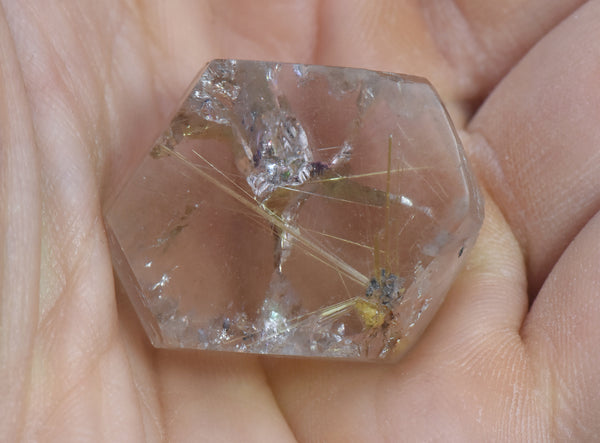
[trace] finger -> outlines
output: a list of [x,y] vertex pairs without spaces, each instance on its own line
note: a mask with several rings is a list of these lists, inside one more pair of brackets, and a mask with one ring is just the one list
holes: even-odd
[[8,441],[17,441],[25,420],[26,398],[29,382],[27,375],[31,371],[33,342],[37,324],[40,265],[40,247],[41,241],[39,164],[27,98],[11,36],[3,11],[0,5],[0,98],[0,345],[0,409],[11,412],[0,414],[0,434]]
[[320,14],[319,38],[314,57],[320,63],[347,66],[356,66],[425,76],[435,85],[448,106],[457,124],[462,125],[462,121],[497,82],[531,46],[579,4],[581,0],[549,3],[542,0],[512,0],[508,2],[485,2],[469,0],[442,2],[433,0],[419,1],[405,1],[387,0],[376,2],[365,0],[331,0],[323,2]]
[[[457,0],[453,2],[439,2],[428,0],[431,6],[435,5],[442,10],[431,18],[432,33],[438,45],[447,56],[452,65],[459,67],[464,64],[466,71],[471,73],[470,78],[475,81],[480,98],[484,98],[495,85],[538,40],[586,0],[572,0],[549,3],[543,0],[512,0],[500,2],[483,2],[476,0]],[[460,22],[461,18],[466,22],[471,38],[471,46],[465,47],[471,51],[461,49],[462,35],[445,32],[447,27],[451,30],[457,28],[446,25],[454,20]]]
[[512,227],[524,250],[531,293],[535,293],[562,252],[580,229],[600,207],[600,127],[597,123],[597,116],[600,111],[600,92],[597,77],[600,67],[600,29],[597,25],[600,14],[600,3],[594,2],[585,5],[542,40],[519,64],[491,95],[469,127],[476,135],[471,156],[480,171],[480,175]]
[[598,421],[600,376],[600,329],[597,324],[600,317],[600,266],[600,250],[599,246],[600,232],[600,213],[595,215],[565,251],[547,279],[533,305],[523,329],[524,341],[538,372],[539,391],[547,393],[547,402],[552,406],[549,412],[557,441],[595,441],[600,434],[600,425]]
[[241,435],[244,441],[258,441],[293,442],[295,439],[279,410],[261,367],[255,356],[205,352],[200,356],[194,351],[158,351],[156,360],[158,373],[160,379],[163,419],[168,439],[172,441],[239,441]]
[[[63,25],[61,30],[66,41],[78,40],[62,9],[47,11],[48,23],[40,27],[35,19],[27,20],[28,14],[39,12],[25,3],[11,3],[10,8],[5,7],[12,20],[20,24],[13,28],[16,49],[21,58],[27,53],[36,53],[36,63],[21,63],[35,136],[43,186],[41,190],[43,230],[44,247],[41,264],[41,286],[40,328],[74,328],[65,336],[77,349],[87,345],[81,325],[85,323],[88,336],[92,342],[102,344],[111,330],[105,326],[115,321],[112,291],[112,276],[98,203],[98,188],[94,171],[93,139],[103,137],[102,133],[91,134],[87,128],[92,125],[88,112],[95,113],[73,96],[73,90],[65,85],[78,62],[72,59],[61,59],[54,56],[62,49],[55,46],[55,42],[45,38],[53,23]],[[65,321],[55,324],[46,317],[73,309],[73,323]],[[87,78],[81,82],[88,86],[86,99],[93,103],[91,94],[99,92],[90,85],[94,82],[88,70],[77,72]],[[61,306],[53,313],[53,308],[60,302]],[[57,339],[48,335],[46,339]]]
[[[21,377],[29,376],[27,390],[21,397],[26,403],[26,422],[22,429],[23,439],[81,440],[83,429],[105,429],[104,439],[110,440],[126,430],[131,434],[144,432],[135,409],[136,398],[127,369],[127,359],[116,337],[117,323],[111,267],[101,216],[95,170],[98,153],[93,145],[106,136],[105,128],[98,124],[103,115],[98,97],[103,97],[104,85],[97,81],[98,70],[85,62],[85,49],[102,47],[99,42],[89,38],[82,44],[81,21],[70,21],[72,10],[48,4],[21,2],[5,2],[4,8],[10,23],[25,85],[24,89],[17,86],[14,93],[21,92],[31,111],[30,119],[37,153],[27,146],[18,145],[20,155],[29,155],[30,164],[20,165],[21,157],[12,158],[9,166],[17,168],[7,178],[17,172],[23,181],[23,190],[11,189],[18,197],[9,201],[14,223],[19,223],[37,244],[24,243],[19,249],[25,258],[34,253],[39,264],[35,271],[26,263],[12,276],[21,279],[27,270],[27,278],[34,282],[36,303],[30,316],[35,333],[31,369],[21,368]],[[6,121],[16,129],[23,128],[27,118],[18,105]],[[40,194],[34,195],[31,182],[31,173],[40,174]],[[24,204],[31,205],[31,219],[23,220],[19,213],[25,209]],[[33,222],[41,224],[41,237],[30,227]],[[30,294],[19,295],[19,303],[29,300]],[[25,341],[32,338],[23,330]],[[39,200],[31,202],[32,195]]]

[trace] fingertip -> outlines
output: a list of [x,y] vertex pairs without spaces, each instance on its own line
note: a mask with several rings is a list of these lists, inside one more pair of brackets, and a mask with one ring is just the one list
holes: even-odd
[[461,341],[480,340],[483,336],[500,331],[510,331],[517,335],[528,309],[527,286],[524,263],[520,247],[498,207],[484,188],[483,192],[485,200],[485,218],[477,241],[468,256],[462,272],[458,276],[427,334],[441,336],[443,340]]

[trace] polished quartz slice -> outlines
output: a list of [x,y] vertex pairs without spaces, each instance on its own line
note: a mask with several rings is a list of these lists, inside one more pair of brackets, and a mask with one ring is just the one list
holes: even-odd
[[415,342],[439,307],[482,223],[482,202],[459,141],[440,100],[426,79],[358,69],[232,60],[210,61],[192,86],[176,115],[108,210],[107,219],[116,270],[155,346],[283,355],[345,358],[359,360],[396,360]]

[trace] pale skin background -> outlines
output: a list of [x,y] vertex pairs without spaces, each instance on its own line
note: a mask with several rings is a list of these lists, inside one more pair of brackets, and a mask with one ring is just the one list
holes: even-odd
[[[600,439],[600,3],[565,0],[280,1],[0,0],[0,440],[79,441],[341,441],[590,441]],[[397,365],[386,366],[157,350],[150,347],[123,293],[116,292],[102,219],[102,206],[164,125],[188,83],[207,60],[219,56],[367,67],[426,76],[435,84],[459,127],[469,156],[486,191],[486,218],[478,243],[437,317],[413,351]]]

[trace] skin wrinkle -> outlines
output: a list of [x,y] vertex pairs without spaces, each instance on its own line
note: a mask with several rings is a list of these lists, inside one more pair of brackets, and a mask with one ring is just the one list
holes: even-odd
[[[143,441],[150,441],[150,436],[155,437],[157,441],[163,441],[166,439],[165,428],[163,418],[163,413],[162,409],[157,413],[152,410],[153,406],[147,398],[146,392],[138,382],[136,378],[132,376],[135,388],[138,393],[139,401],[138,406],[141,412],[142,420],[144,420],[144,424],[143,428],[144,432]],[[148,430],[145,418],[146,416],[150,416],[150,420],[153,425],[151,430]]]
[[[114,345],[117,340],[116,333],[117,328],[107,328],[111,331],[109,335],[94,343],[93,346],[87,345],[80,348],[78,356],[85,356],[85,358],[78,358],[74,360],[80,361],[81,366],[68,363],[73,360],[73,357],[66,359],[66,363],[71,370],[77,366],[77,371],[72,371],[71,375],[75,374],[75,378],[68,380],[62,377],[61,381],[73,386],[78,384],[87,377],[90,372],[96,369],[103,355]],[[53,354],[57,352],[50,347],[43,346],[46,345],[42,339],[40,345],[45,349],[40,351],[49,354]],[[58,327],[62,326],[62,322],[58,322],[54,324]],[[56,345],[61,346],[61,343],[55,343]],[[65,305],[70,301],[64,301]],[[57,377],[59,372],[56,372]],[[63,365],[65,362],[61,362]]]
[[[93,29],[98,33],[103,32],[109,35],[108,44],[97,48],[90,48],[82,44],[78,45],[78,50],[86,53],[89,66],[97,73],[89,87],[77,88],[83,90],[87,88],[95,98],[92,102],[100,104],[100,106],[89,107],[89,114],[83,119],[89,123],[83,126],[89,128],[86,134],[86,139],[92,142],[83,144],[83,146],[88,146],[87,152],[93,159],[92,163],[94,167],[96,178],[101,178],[103,174],[102,169],[106,163],[103,158],[104,151],[101,146],[111,146],[117,144],[121,135],[114,129],[106,133],[99,129],[104,127],[119,128],[115,120],[117,113],[117,108],[114,103],[115,95],[109,85],[114,85],[120,80],[115,62],[116,49],[122,46],[128,40],[122,37],[122,33],[126,27],[124,15],[109,9],[108,16],[103,22],[111,24],[108,31],[104,29],[98,29],[86,19],[86,13],[77,14],[78,20],[77,24],[79,28]],[[115,117],[111,120],[111,114]],[[75,34],[79,30],[74,30]]]
[[[106,412],[105,417],[102,422],[104,426],[108,431],[106,441],[116,441],[120,439],[124,429],[134,428],[138,430],[138,434],[144,439],[145,433],[144,420],[140,406],[140,398],[133,382],[132,378],[130,362],[126,355],[121,352],[122,344],[118,336],[114,343],[117,345],[110,347],[110,354],[104,359],[101,368],[101,382],[99,391],[102,396],[102,410]],[[132,407],[130,410],[114,411],[115,398],[124,394],[130,400]],[[115,377],[115,374],[124,373],[128,374],[126,378]],[[113,426],[114,422],[119,426]],[[147,438],[142,441],[148,441]]]
[[[31,406],[26,395],[31,386],[32,355],[31,346],[34,339],[34,330],[27,324],[28,319],[36,319],[38,304],[35,296],[39,289],[39,281],[26,278],[40,268],[39,253],[41,242],[41,228],[39,222],[40,205],[35,203],[39,193],[39,177],[38,154],[33,135],[33,129],[30,124],[30,109],[24,97],[25,88],[22,82],[22,66],[17,57],[13,33],[9,26],[4,8],[0,3],[0,95],[7,101],[0,104],[0,172],[0,196],[4,206],[0,210],[0,316],[0,377],[7,385],[0,386],[3,399],[10,414],[4,414],[0,421],[0,434],[11,440],[19,440],[24,432],[26,411]],[[9,298],[13,293],[20,297]]]
[[[596,409],[598,404],[596,391],[593,387],[599,384],[595,363],[597,354],[590,354],[589,343],[597,343],[597,329],[588,321],[582,321],[581,317],[595,319],[599,310],[591,298],[579,300],[586,292],[584,287],[599,288],[600,282],[593,276],[599,272],[593,263],[597,263],[597,248],[587,249],[587,242],[596,242],[600,231],[600,215],[596,214],[567,249],[553,270],[542,289],[539,298],[551,297],[552,307],[557,316],[550,315],[548,304],[538,306],[534,303],[533,312],[526,325],[526,331],[529,336],[528,345],[533,362],[537,362],[548,387],[548,403],[552,405],[553,431],[556,439],[571,438],[580,441],[596,440],[600,432],[592,427],[597,423],[593,419],[588,421],[590,427],[578,428],[577,421]],[[573,267],[580,268],[590,266],[584,271],[591,279],[577,278],[577,272],[560,272]],[[569,261],[569,257],[582,257],[586,259],[580,263]],[[586,374],[587,380],[582,380],[579,374]],[[563,434],[567,430],[571,431],[570,435]],[[577,358],[578,354],[582,354],[584,358]],[[571,294],[568,299],[563,294]],[[586,331],[578,331],[583,326]],[[559,288],[564,290],[558,293]]]
[[[556,387],[557,387],[554,368],[549,366],[542,359],[530,358],[529,365],[532,369],[531,372],[536,375],[532,379],[536,382],[531,390],[538,393],[541,397],[539,403],[547,405],[545,413],[549,427],[548,436],[555,436],[554,427],[554,423],[557,416],[556,397]],[[531,356],[532,354],[537,353],[539,348],[543,346],[554,346],[550,341],[545,339],[544,345],[535,342],[527,333],[526,321],[522,327],[520,332],[527,354]]]
[[261,367],[263,374],[265,384],[269,387],[271,399],[276,406],[281,416],[283,417],[290,434],[296,440],[294,441],[299,441],[297,434],[292,427],[289,420],[286,416],[278,398],[275,394],[273,387],[272,382],[265,367],[265,358],[260,357],[258,361]]
[[[130,369],[131,378],[135,388],[140,394],[139,404],[143,404],[144,408],[139,410],[143,413],[142,418],[146,424],[149,415],[150,421],[156,425],[150,429],[144,424],[144,433],[148,436],[156,436],[158,441],[164,441],[166,437],[165,415],[163,402],[159,400],[157,393],[159,384],[157,354],[152,352],[153,348],[147,341],[144,331],[131,303],[127,297],[118,279],[115,283],[118,317],[122,319],[128,317],[129,321],[120,321],[118,327],[122,333],[122,341],[127,357],[127,362]],[[134,361],[140,353],[150,362],[149,368],[142,369],[134,367]],[[146,381],[146,389],[142,388]]]
[[[86,380],[87,380],[99,370],[99,366],[102,359],[109,351],[114,344],[116,339],[115,334],[112,334],[106,342],[106,345],[100,348],[98,355],[91,360],[85,368],[80,373],[80,375],[67,383],[69,387],[63,390],[62,394],[52,402],[50,409],[57,414],[61,412],[61,406],[69,401],[72,395],[87,386]],[[53,420],[53,414],[49,414],[47,418],[40,424],[40,428],[51,427],[47,423]]]
[[[499,430],[503,428],[516,431],[522,427],[519,419],[528,415],[523,412],[523,408],[528,409],[526,400],[519,394],[527,395],[527,390],[523,388],[525,381],[523,374],[528,374],[523,370],[524,360],[520,339],[516,338],[512,343],[505,343],[495,349],[493,353],[477,355],[477,350],[480,346],[472,345],[466,346],[475,351],[470,365],[464,366],[459,361],[455,361],[462,370],[464,381],[468,385],[468,380],[474,380],[485,377],[487,383],[502,386],[502,380],[506,375],[503,370],[497,369],[493,362],[498,361],[506,361],[506,357],[513,362],[509,373],[512,377],[505,382],[508,387],[512,386],[511,395],[499,393],[500,401],[495,401],[500,417],[499,424],[511,422],[511,426],[499,426]],[[499,339],[504,341],[501,330],[482,340],[492,342],[488,349],[494,349],[493,343],[497,343]],[[485,376],[481,371],[481,367],[491,369],[487,371]],[[516,352],[510,350],[516,346],[518,348]],[[477,369],[478,373],[472,373],[473,369]],[[515,412],[514,408],[519,408],[519,412]],[[445,372],[453,372],[449,370]]]
[[[135,375],[135,371],[131,363],[131,359],[128,359],[128,364],[135,390],[138,392],[139,401],[138,402],[138,407],[144,423],[143,429],[144,431],[144,441],[150,441],[149,437],[151,436],[156,437],[156,441],[164,441],[166,438],[164,418],[164,411],[162,407],[162,403],[158,402],[159,407],[157,411],[154,411],[154,403],[149,398],[148,389],[143,387],[139,380]],[[151,429],[148,429],[146,417],[150,416],[150,421],[153,425]],[[151,395],[156,394],[155,390],[152,390]]]
[[[56,305],[60,298],[60,294],[64,294],[69,292],[68,290],[73,287],[73,279],[68,279],[67,276],[76,274],[78,269],[81,270],[84,261],[81,259],[88,256],[92,249],[93,245],[88,241],[93,237],[92,228],[85,231],[83,237],[77,239],[73,239],[69,247],[64,248],[60,248],[58,254],[54,253],[52,259],[47,261],[58,264],[52,266],[52,273],[56,276],[54,281],[61,286],[52,285],[56,295],[48,306],[46,302],[45,312],[41,313],[38,322],[38,328],[43,329],[47,319],[52,317],[56,311]],[[78,219],[72,223],[77,226]],[[86,247],[82,250],[80,246],[82,245]],[[50,248],[55,251],[58,248]]]

